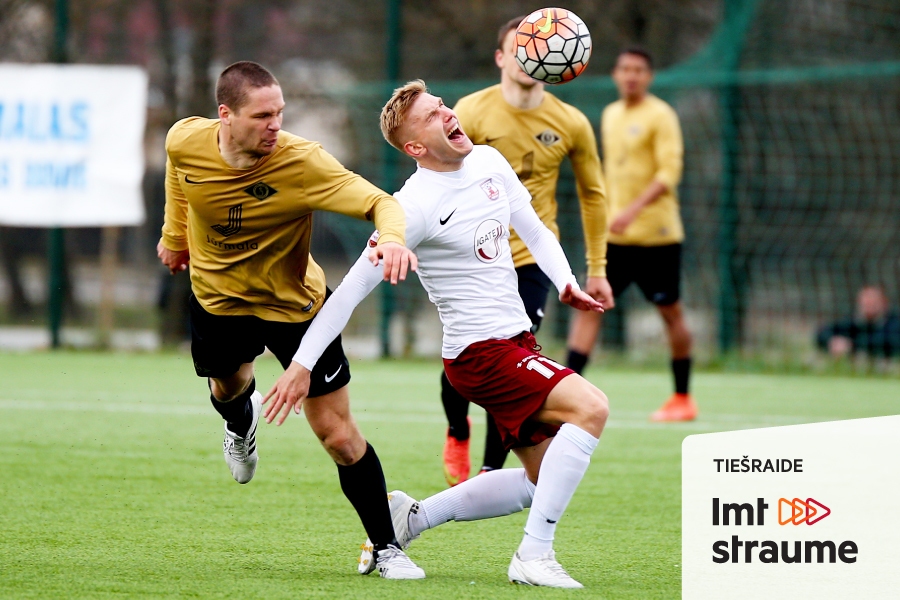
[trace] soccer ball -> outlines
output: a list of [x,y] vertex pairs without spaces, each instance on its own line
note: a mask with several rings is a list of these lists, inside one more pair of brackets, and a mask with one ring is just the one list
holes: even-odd
[[535,79],[548,84],[558,84],[567,82],[572,80],[584,71],[590,58],[591,46],[590,34],[582,19],[567,9],[553,8],[545,8],[529,14],[517,28],[515,42],[516,61],[526,74]]

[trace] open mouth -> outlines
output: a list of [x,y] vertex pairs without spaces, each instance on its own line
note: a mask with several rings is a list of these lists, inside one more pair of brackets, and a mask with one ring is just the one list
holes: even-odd
[[452,142],[457,142],[463,140],[464,134],[457,124],[448,134],[448,139]]

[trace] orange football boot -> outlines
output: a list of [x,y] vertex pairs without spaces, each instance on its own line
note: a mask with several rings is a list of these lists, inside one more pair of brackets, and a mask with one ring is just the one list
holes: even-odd
[[[452,487],[467,480],[469,476],[471,466],[469,449],[470,445],[470,440],[460,441],[449,435],[449,430],[446,438],[443,455],[445,480]],[[470,430],[472,425],[471,418],[467,417]]]
[[662,407],[650,416],[650,421],[661,422],[670,422],[691,421],[696,419],[699,410],[689,394],[683,394],[675,393],[670,398]]

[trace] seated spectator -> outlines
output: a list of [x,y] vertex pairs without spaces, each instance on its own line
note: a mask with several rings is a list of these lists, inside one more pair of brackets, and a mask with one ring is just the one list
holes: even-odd
[[821,328],[817,334],[817,345],[823,350],[827,350],[832,357],[839,358],[853,353],[864,352],[872,357],[885,357],[900,356],[900,315],[895,311],[891,311],[887,297],[883,289],[878,286],[864,286],[857,294],[857,315],[853,318],[836,322]]

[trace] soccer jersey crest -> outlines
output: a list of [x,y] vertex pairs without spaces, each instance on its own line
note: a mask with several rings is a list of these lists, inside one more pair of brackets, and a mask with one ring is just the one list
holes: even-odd
[[493,182],[490,178],[480,184],[480,186],[492,202],[500,198],[500,190]]

